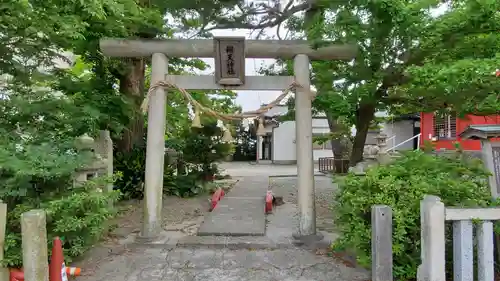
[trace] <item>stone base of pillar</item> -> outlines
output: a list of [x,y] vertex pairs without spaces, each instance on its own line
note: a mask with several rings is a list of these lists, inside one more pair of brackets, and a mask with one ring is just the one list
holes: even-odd
[[316,232],[316,234],[306,235],[302,235],[298,233],[293,233],[292,236],[293,240],[294,238],[293,244],[308,247],[317,248],[318,244],[322,244],[325,243],[329,245],[330,245],[331,241],[328,241],[324,240],[324,236],[321,232]]
[[135,237],[135,242],[140,243],[150,243],[154,241],[157,237],[155,236],[156,237],[151,237],[143,236],[143,234],[142,233],[138,233],[140,234]]

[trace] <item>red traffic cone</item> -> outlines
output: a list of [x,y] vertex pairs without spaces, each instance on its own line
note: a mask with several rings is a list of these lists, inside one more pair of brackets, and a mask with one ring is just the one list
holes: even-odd
[[49,281],[68,281],[64,259],[63,249],[62,246],[62,242],[59,237],[55,237],[53,243],[52,253],[51,260],[49,267]]

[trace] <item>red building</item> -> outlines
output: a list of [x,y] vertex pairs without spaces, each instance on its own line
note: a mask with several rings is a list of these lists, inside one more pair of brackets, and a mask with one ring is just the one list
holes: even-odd
[[[421,137],[420,140],[420,146],[426,141],[432,141],[435,145],[436,149],[448,149],[452,150],[455,148],[454,143],[459,142],[464,150],[469,150],[476,151],[481,149],[481,144],[479,140],[463,140],[458,136],[462,132],[470,125],[500,124],[500,115],[486,116],[480,116],[468,115],[462,119],[450,115],[442,116],[432,113],[421,113],[420,128]],[[492,141],[500,141],[500,137],[496,139]]]

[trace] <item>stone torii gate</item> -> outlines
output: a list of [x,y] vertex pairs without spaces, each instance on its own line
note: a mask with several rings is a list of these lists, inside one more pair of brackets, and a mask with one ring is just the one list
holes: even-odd
[[[112,57],[152,57],[151,85],[165,80],[181,88],[188,90],[215,90],[219,89],[264,91],[285,90],[294,82],[300,85],[296,90],[296,142],[298,189],[299,223],[298,233],[293,236],[297,238],[316,237],[316,223],[312,137],[312,123],[309,60],[350,60],[356,55],[356,47],[348,45],[335,45],[313,50],[305,40],[246,40],[240,37],[226,37],[224,38],[187,40],[148,40],[102,39],[99,44],[103,54]],[[166,102],[167,96],[163,88],[157,88],[150,98],[148,120],[145,183],[144,217],[141,236],[145,238],[155,238],[161,229],[162,194],[163,190],[164,140],[166,121]],[[245,58],[253,58],[294,59],[294,76],[245,76]],[[215,58],[215,76],[168,75],[168,57],[203,58]]]

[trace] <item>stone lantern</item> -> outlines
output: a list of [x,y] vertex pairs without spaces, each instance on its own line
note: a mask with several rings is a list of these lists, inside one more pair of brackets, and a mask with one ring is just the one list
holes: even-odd
[[387,135],[385,133],[381,133],[374,137],[376,140],[378,146],[381,147],[386,147],[387,145]]
[[89,136],[87,135],[89,134],[84,134],[76,139],[75,142],[75,147],[80,151],[92,151],[94,147],[95,142],[93,138]]
[[[104,175],[109,176],[113,176],[113,168],[112,164],[113,158],[112,153],[112,143],[108,131],[101,131],[97,142],[91,137],[86,134],[79,137],[75,140],[75,146],[79,153],[87,153],[91,155],[93,161],[90,165],[82,167],[76,170],[74,177],[73,186],[74,188],[79,186],[91,179]],[[107,191],[113,189],[112,184],[109,184],[104,187]],[[101,192],[102,188],[100,188]]]
[[378,163],[383,164],[387,164],[391,162],[391,157],[388,153],[387,148],[387,136],[385,133],[381,133],[375,137],[377,143],[378,149],[377,157]]

